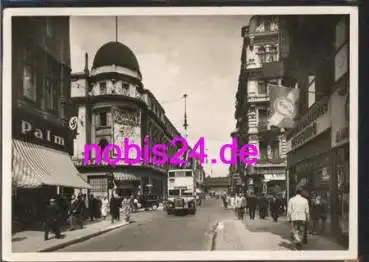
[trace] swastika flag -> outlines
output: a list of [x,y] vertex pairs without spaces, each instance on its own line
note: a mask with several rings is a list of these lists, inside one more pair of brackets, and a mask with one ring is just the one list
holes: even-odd
[[268,121],[269,122],[269,126],[273,126],[281,128],[293,128],[295,124],[295,119],[298,114],[298,106],[299,102],[300,90],[295,88],[290,88],[282,86],[276,85],[269,85],[270,109],[270,113]]

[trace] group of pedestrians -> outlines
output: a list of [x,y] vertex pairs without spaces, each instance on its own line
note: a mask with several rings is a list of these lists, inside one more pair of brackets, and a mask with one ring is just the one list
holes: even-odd
[[122,197],[116,194],[113,194],[109,201],[108,196],[104,196],[102,200],[96,199],[92,193],[87,201],[84,195],[80,194],[76,197],[75,195],[71,195],[69,203],[65,203],[65,201],[58,201],[54,198],[50,199],[45,211],[44,228],[44,240],[48,240],[50,232],[54,233],[56,238],[62,238],[63,236],[61,232],[63,226],[67,226],[69,230],[83,229],[85,220],[89,217],[91,221],[102,218],[105,221],[110,213],[112,223],[120,221],[121,213],[123,214],[125,221],[129,221],[131,211],[136,202],[134,196],[126,197]]
[[275,196],[269,201],[265,195],[261,195],[257,197],[253,192],[248,195],[240,193],[239,195],[233,194],[228,194],[224,193],[222,197],[223,206],[227,209],[230,208],[235,210],[239,219],[242,219],[247,212],[248,211],[250,219],[253,220],[255,219],[256,210],[259,210],[259,219],[265,219],[268,215],[268,208],[269,206],[271,215],[276,222],[278,221],[278,217],[280,216],[284,209],[284,201],[281,199]]

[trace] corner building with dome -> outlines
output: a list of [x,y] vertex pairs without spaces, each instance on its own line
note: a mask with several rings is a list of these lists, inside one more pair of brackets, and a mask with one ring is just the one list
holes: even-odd
[[[98,49],[93,61],[93,67],[89,70],[88,55],[85,55],[85,68],[83,73],[72,73],[71,96],[76,107],[77,114],[74,118],[76,136],[74,142],[74,152],[73,159],[76,166],[82,175],[92,187],[89,193],[98,196],[111,195],[113,184],[120,195],[125,196],[132,194],[142,194],[146,191],[162,197],[166,196],[167,170],[173,167],[167,164],[159,165],[144,163],[143,158],[138,164],[128,164],[123,160],[113,166],[105,163],[101,155],[101,164],[97,164],[95,150],[92,149],[88,164],[84,162],[84,144],[98,144],[102,152],[107,144],[115,144],[122,145],[124,137],[128,137],[130,142],[138,145],[143,148],[145,136],[150,138],[149,146],[156,144],[165,144],[169,146],[169,141],[180,134],[167,117],[164,110],[153,94],[145,88],[142,82],[142,76],[137,58],[133,52],[124,44],[117,42],[108,42]],[[175,152],[175,148],[171,148],[167,151],[169,156]],[[130,158],[135,158],[135,152],[130,152]]]

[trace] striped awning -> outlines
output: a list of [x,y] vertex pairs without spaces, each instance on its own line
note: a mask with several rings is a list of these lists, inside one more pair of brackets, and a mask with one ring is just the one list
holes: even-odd
[[78,188],[91,188],[91,186],[81,178],[68,153],[49,148],[39,145],[13,139],[12,142],[12,179],[13,185],[17,188],[32,188],[39,187],[43,185],[60,186]]
[[139,181],[140,179],[140,178],[132,174],[123,172],[115,172],[113,173],[114,175],[114,179],[120,181]]

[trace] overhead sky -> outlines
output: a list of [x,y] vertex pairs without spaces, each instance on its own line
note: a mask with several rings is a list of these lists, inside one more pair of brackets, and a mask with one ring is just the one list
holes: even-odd
[[[235,96],[237,88],[241,62],[241,50],[242,46],[241,27],[249,23],[249,16],[155,16],[126,16],[118,18],[118,41],[128,46],[135,54],[139,62],[145,88],[150,90],[162,104],[169,119],[179,131],[183,133],[184,107],[184,100],[179,99],[184,93],[188,94],[187,105],[189,143],[194,143],[199,137],[204,137],[209,157],[218,159],[218,164],[203,163],[208,176],[227,176],[229,165],[220,163],[219,153],[221,145],[231,142],[230,134],[235,128],[234,112],[235,108]],[[83,70],[84,64],[84,55],[87,51],[89,57],[89,65],[91,69],[94,56],[99,47],[109,41],[115,41],[115,17],[71,17],[71,54],[72,72],[79,72]]]

